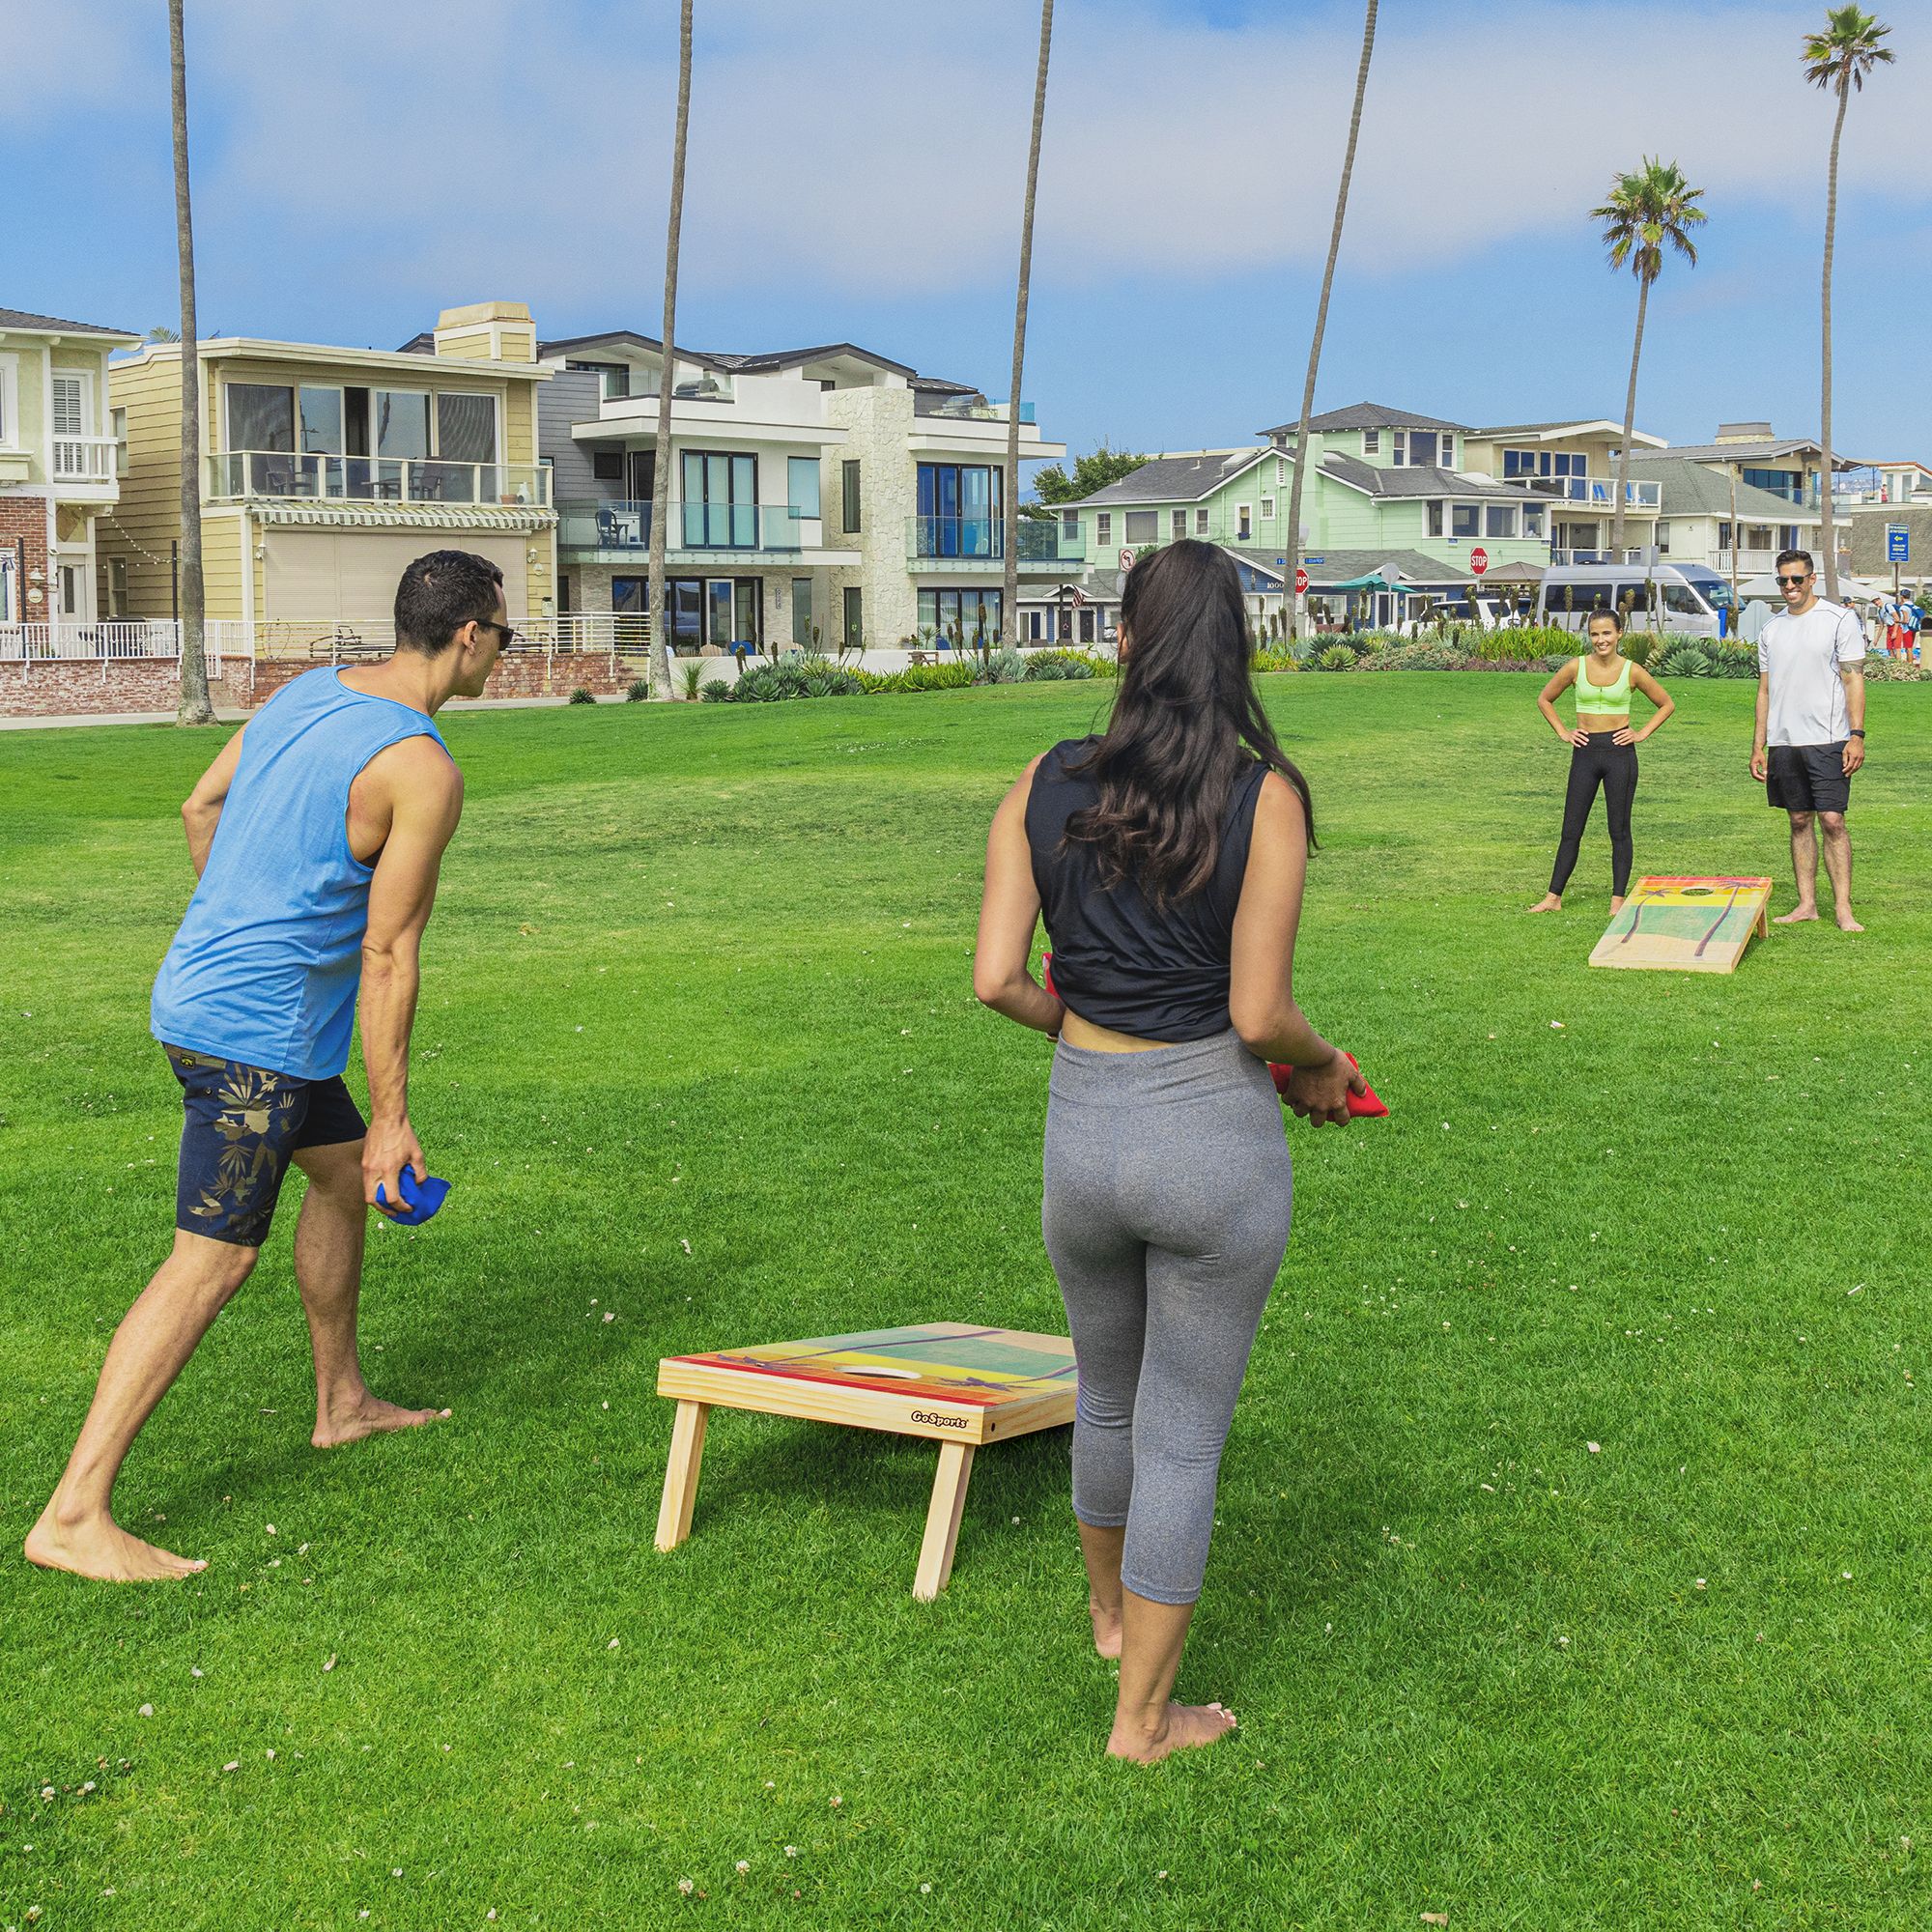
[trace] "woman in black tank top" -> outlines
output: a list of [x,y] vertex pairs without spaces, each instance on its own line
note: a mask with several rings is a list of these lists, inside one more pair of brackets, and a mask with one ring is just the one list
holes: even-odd
[[[1253,688],[1244,604],[1233,560],[1212,546],[1179,540],[1129,572],[1121,615],[1122,674],[1109,725],[1100,736],[1059,744],[1034,761],[1001,806],[991,829],[974,990],[993,1009],[1056,1040],[1044,1147],[1043,1234],[1066,1307],[1078,1366],[1072,1486],[1097,1650],[1122,1662],[1110,1752],[1149,1760],[1224,1736],[1236,1720],[1221,1707],[1169,1701],[1208,1555],[1219,1459],[1253,1340],[1288,1239],[1293,1177],[1269,1061],[1289,1065],[1288,1104],[1316,1122],[1342,1122],[1360,1076],[1301,1016],[1290,978],[1313,814],[1307,784],[1278,747]],[[1035,928],[1043,916],[1052,955],[1051,992],[1029,970]]]

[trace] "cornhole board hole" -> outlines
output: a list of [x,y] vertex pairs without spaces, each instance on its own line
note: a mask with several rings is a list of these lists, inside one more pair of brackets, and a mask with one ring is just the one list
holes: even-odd
[[915,1599],[931,1602],[949,1581],[975,1452],[980,1446],[1071,1422],[1075,1404],[1075,1363],[1068,1338],[954,1322],[934,1322],[660,1359],[657,1392],[678,1404],[656,1536],[658,1550],[673,1550],[690,1531],[709,1411],[715,1407],[746,1409],[926,1438],[938,1443],[938,1463],[913,1586]]
[[1589,956],[1591,966],[1730,973],[1735,970],[1751,937],[1766,935],[1772,880],[1762,877],[1648,875],[1637,880]]

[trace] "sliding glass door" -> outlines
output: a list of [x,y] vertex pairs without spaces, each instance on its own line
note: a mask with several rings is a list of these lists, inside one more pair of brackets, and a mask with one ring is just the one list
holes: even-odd
[[995,557],[1001,555],[1000,535],[1003,514],[1003,471],[988,465],[919,464],[917,481],[918,556]]
[[757,547],[758,529],[756,459],[753,455],[686,451],[682,460],[683,514],[683,547],[689,549],[753,549]]

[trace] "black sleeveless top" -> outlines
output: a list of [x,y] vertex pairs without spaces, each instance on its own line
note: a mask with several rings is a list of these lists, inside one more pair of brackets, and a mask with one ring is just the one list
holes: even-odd
[[1037,766],[1026,812],[1026,828],[1052,954],[1054,988],[1073,1012],[1095,1025],[1147,1039],[1177,1043],[1214,1037],[1230,1029],[1230,960],[1234,922],[1249,855],[1256,806],[1267,767],[1257,760],[1236,779],[1224,817],[1214,877],[1199,892],[1155,913],[1130,879],[1109,892],[1100,883],[1097,850],[1090,843],[1062,840],[1068,816],[1098,802],[1099,788],[1092,775],[1069,773],[1099,742],[1091,738],[1057,744]]

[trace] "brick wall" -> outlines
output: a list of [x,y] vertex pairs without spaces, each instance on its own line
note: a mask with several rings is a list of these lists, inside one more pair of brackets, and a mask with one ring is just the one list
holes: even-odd
[[[52,584],[47,554],[47,504],[43,497],[0,494],[0,549],[14,552],[19,561],[14,586],[18,609],[14,612],[14,621],[31,622],[45,621],[52,613]],[[36,572],[40,573],[43,600],[38,607],[26,601]]]
[[[173,712],[179,699],[178,668],[172,661],[0,663],[0,717],[44,717]],[[499,660],[485,695],[489,698],[566,696],[582,686],[601,698],[622,696],[636,677],[648,675],[644,663],[603,654],[547,657],[539,652],[517,652]],[[226,665],[223,677],[211,680],[211,699],[217,708],[254,709],[296,675],[314,668],[305,660]]]

